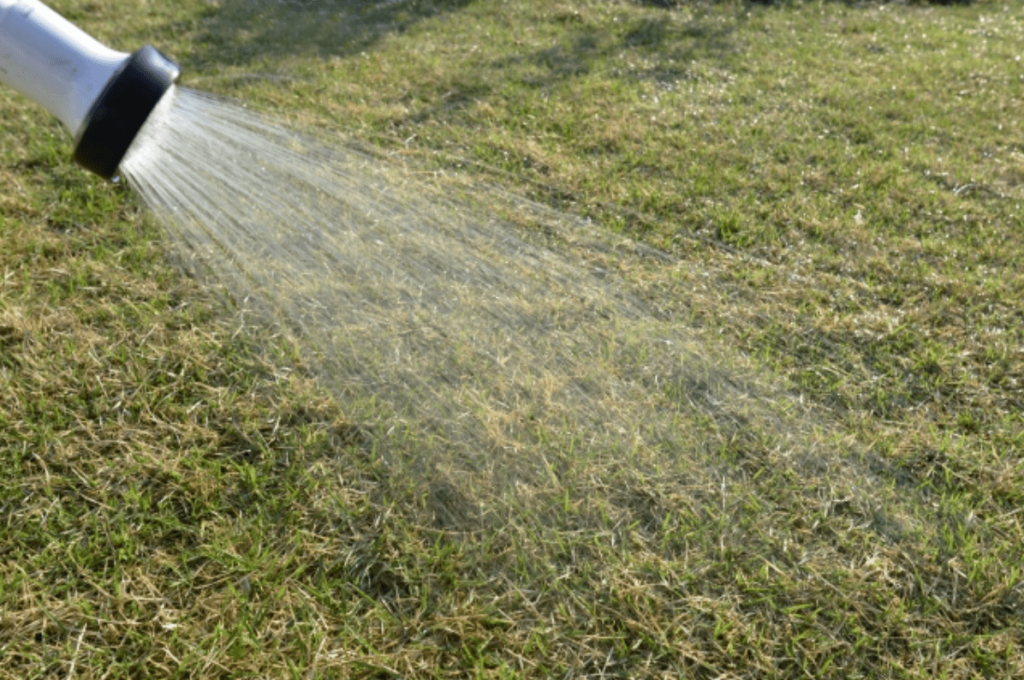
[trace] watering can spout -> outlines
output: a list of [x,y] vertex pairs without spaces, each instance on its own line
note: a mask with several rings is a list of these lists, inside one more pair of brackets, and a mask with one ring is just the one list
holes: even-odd
[[104,178],[112,177],[129,146],[150,113],[164,94],[179,78],[180,70],[175,63],[148,45],[132,54],[119,52],[106,47],[37,0],[0,0],[0,80],[44,107],[61,121],[75,138],[74,160]]

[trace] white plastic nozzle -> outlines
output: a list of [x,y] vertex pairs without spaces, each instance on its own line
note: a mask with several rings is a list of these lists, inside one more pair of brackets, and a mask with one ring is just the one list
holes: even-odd
[[131,54],[114,51],[104,46],[36,0],[0,0],[0,81],[16,89],[43,106],[62,121],[75,138],[74,160],[87,169],[105,178],[112,178],[132,141],[161,98],[170,91],[180,75],[178,65],[148,44]]
[[37,0],[0,0],[0,80],[41,105],[60,120],[74,136],[78,136],[91,108],[107,84],[130,55],[110,49],[94,39]]

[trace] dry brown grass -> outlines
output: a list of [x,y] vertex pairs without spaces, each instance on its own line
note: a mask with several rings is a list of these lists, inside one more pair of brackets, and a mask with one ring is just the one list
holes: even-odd
[[[617,423],[679,414],[660,431],[600,431],[596,450],[585,428],[558,428],[565,375],[549,370],[516,408],[498,409],[477,383],[444,394],[477,409],[485,449],[462,451],[378,403],[336,398],[321,360],[180,273],[164,239],[122,189],[96,183],[70,167],[56,127],[5,91],[0,98],[0,677],[465,677],[932,678],[1019,677],[1023,668],[1022,522],[1019,179],[1021,129],[1010,114],[1023,94],[1011,71],[1021,24],[995,5],[948,9],[827,5],[759,11],[743,5],[663,9],[623,2],[491,3],[375,4],[368,24],[356,3],[262,3],[268,32],[246,32],[251,5],[190,3],[132,8],[119,18],[64,2],[89,29],[122,40],[158,35],[171,54],[186,55],[198,80],[300,119],[342,125],[420,168],[446,168],[470,215],[482,206],[540,234],[597,290],[631,290],[636,316],[594,327],[593,337],[620,340],[610,360],[596,353],[593,367],[613,386],[637,364],[632,352],[663,332],[684,340],[691,359],[676,384],[593,401]],[[483,186],[487,181],[596,219],[590,227]],[[336,23],[367,32],[352,44],[333,43]],[[530,429],[530,408],[540,405],[546,427]],[[265,71],[287,79],[240,78]]]

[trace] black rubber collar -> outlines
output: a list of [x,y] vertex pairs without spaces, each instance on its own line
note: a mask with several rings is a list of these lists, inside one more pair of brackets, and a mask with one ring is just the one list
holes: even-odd
[[180,77],[180,67],[153,47],[146,45],[130,56],[108,82],[88,114],[75,146],[73,159],[83,167],[107,179],[113,178],[125,153],[145,121],[162,96]]

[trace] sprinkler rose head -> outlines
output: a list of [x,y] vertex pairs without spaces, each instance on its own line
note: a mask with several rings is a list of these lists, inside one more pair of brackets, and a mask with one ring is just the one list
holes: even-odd
[[149,45],[132,54],[118,52],[104,46],[37,0],[0,0],[0,80],[41,105],[61,120],[75,138],[74,160],[88,169],[106,178],[113,177],[122,158],[151,111],[180,75],[177,65]]

